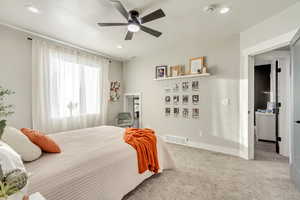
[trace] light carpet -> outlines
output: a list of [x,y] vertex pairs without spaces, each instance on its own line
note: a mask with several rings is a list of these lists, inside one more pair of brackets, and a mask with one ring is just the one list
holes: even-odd
[[123,200],[300,200],[300,194],[292,183],[289,178],[289,168],[287,159],[279,156],[272,158],[273,154],[267,152],[257,151],[256,161],[248,161],[235,157],[203,150],[176,145],[169,145],[169,149],[173,156],[178,169],[165,171],[161,174],[152,177],[145,181],[133,191],[126,196]]

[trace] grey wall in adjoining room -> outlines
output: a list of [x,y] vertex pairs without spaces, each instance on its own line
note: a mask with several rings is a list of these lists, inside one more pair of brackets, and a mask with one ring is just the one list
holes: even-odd
[[5,27],[0,25],[0,85],[5,88],[13,90],[16,93],[7,99],[7,102],[15,106],[15,114],[9,118],[9,124],[18,128],[27,127],[32,127],[31,106],[31,41],[27,40],[27,34]]
[[[0,25],[0,85],[14,91],[16,93],[7,99],[7,103],[15,105],[15,114],[8,119],[9,125],[13,126],[17,128],[27,127],[32,128],[32,123],[31,106],[32,102],[31,83],[31,41],[27,40],[28,34]],[[109,80],[118,80],[122,81],[122,62],[117,61],[113,61],[110,65]],[[122,110],[122,106],[121,101],[116,103],[109,103],[108,114],[108,123],[113,125],[113,119],[118,112]]]
[[[156,52],[150,55],[134,59],[124,64],[124,70],[125,92],[132,93],[142,92],[142,126],[155,129],[161,135],[171,135],[187,137],[193,142],[217,146],[222,148],[226,148],[238,150],[239,146],[238,124],[239,92],[239,36],[237,35],[217,43],[217,42],[208,44],[198,43],[177,45],[172,48],[165,51]],[[164,88],[178,82],[174,80],[162,81],[154,81],[155,70],[155,66],[167,64],[168,65],[184,64],[188,67],[189,59],[192,57],[206,56],[209,69],[213,76],[205,78],[197,78],[200,82],[200,88],[199,92],[200,98],[200,119],[185,119],[181,117],[177,118],[164,116],[164,108],[167,107],[164,102],[165,93]],[[222,100],[227,98],[231,101],[228,106],[222,105]],[[192,108],[198,106],[188,106]],[[186,106],[178,106],[181,108]]]

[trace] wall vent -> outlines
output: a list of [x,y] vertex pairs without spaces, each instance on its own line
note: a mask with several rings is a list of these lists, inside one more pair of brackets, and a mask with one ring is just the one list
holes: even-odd
[[174,143],[179,144],[187,144],[188,140],[188,138],[184,137],[177,136],[167,135],[166,137],[165,135],[166,142]]

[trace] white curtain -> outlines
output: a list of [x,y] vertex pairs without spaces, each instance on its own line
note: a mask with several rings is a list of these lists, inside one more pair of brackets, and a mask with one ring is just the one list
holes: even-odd
[[71,48],[62,46],[58,44],[34,38],[32,46],[32,89],[33,128],[48,133],[60,132],[61,131],[91,127],[106,124],[109,93],[109,85],[108,76],[109,62],[107,59]]

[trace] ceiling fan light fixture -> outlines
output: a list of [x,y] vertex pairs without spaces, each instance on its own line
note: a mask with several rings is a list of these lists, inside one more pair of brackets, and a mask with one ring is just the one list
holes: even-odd
[[140,31],[140,26],[138,24],[132,23],[128,25],[128,31],[135,33],[136,32]]

